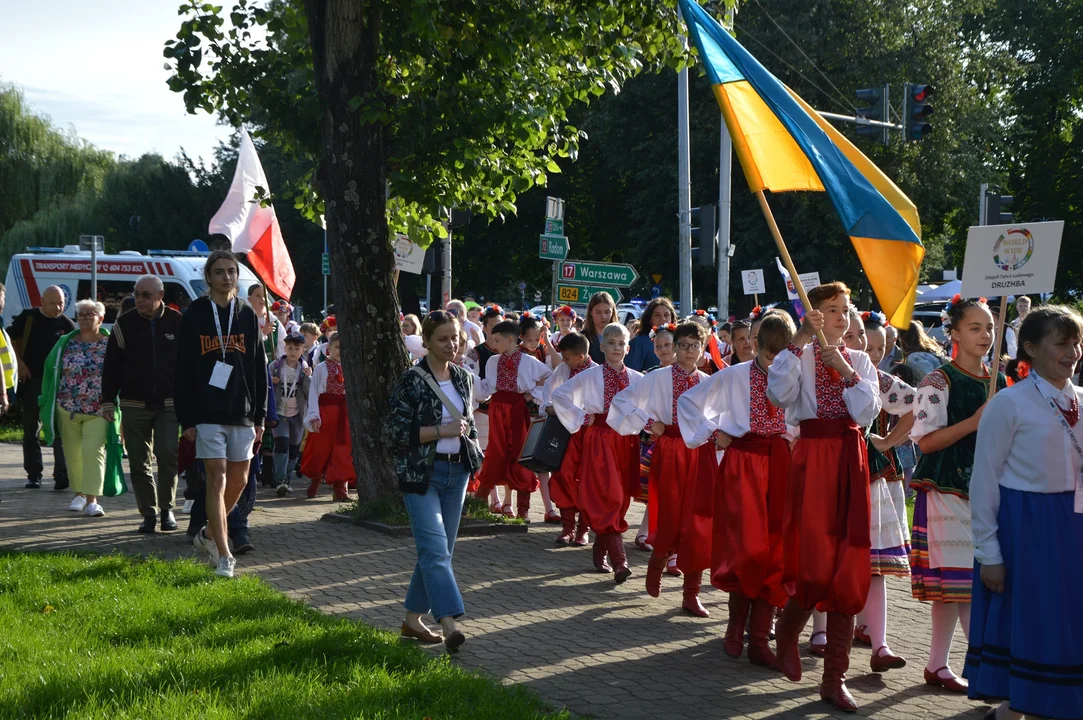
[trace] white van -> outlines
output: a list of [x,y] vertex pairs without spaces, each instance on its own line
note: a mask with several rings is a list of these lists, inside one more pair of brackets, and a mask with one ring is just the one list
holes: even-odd
[[[97,254],[97,299],[106,307],[105,326],[112,324],[125,297],[132,296],[136,279],[141,275],[150,274],[160,277],[165,287],[164,302],[183,310],[195,299],[204,295],[208,289],[202,275],[208,252],[169,250],[150,250],[146,256],[134,251],[122,251],[117,254]],[[65,314],[74,320],[75,301],[91,297],[90,253],[72,245],[61,248],[30,248],[11,257],[6,280],[6,302],[2,317],[4,327],[9,327],[13,319],[25,309],[39,307],[41,294],[49,286],[56,285],[62,289],[65,299]],[[242,297],[246,295],[248,286],[259,282],[251,270],[241,264],[239,286]]]

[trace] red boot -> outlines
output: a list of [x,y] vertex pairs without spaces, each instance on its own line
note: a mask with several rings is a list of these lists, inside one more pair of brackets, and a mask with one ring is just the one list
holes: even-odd
[[575,536],[573,542],[574,546],[585,547],[589,542],[588,536],[590,529],[589,524],[584,513],[580,511],[575,531]]
[[724,638],[723,649],[728,656],[734,658],[739,658],[743,652],[745,628],[752,602],[749,598],[735,591],[730,593],[728,602],[729,616],[726,633]]
[[616,584],[621,584],[627,580],[632,574],[627,562],[623,544],[623,536],[619,533],[611,533],[607,534],[609,554],[613,563],[614,573],[614,579]]
[[574,509],[560,509],[560,517],[562,525],[562,530],[561,534],[556,540],[556,545],[561,546],[565,546],[569,545],[573,542],[575,530],[575,519],[576,513]]
[[696,617],[705,618],[710,616],[709,612],[702,604],[699,598],[699,592],[701,588],[702,576],[702,571],[700,572],[692,572],[685,574],[683,585],[683,596],[682,609],[689,614]]
[[646,578],[646,590],[649,596],[657,598],[660,594],[660,588],[662,576],[667,562],[667,557],[653,552],[648,563]]
[[525,524],[530,522],[529,516],[530,500],[531,493],[524,491],[516,491],[517,509],[517,516],[522,519]]
[[752,603],[751,615],[749,623],[749,636],[748,657],[751,664],[764,666],[777,672],[780,668],[778,660],[771,650],[768,641],[774,616],[775,608],[766,601],[758,599]]
[[804,610],[795,599],[790,598],[785,607],[781,616],[776,625],[776,648],[777,658],[781,669],[788,679],[795,682],[800,681],[802,676],[802,666],[798,647],[799,637],[812,614],[812,609]]
[[602,573],[608,573],[612,572],[612,568],[607,560],[608,544],[607,535],[596,534],[595,541],[593,547],[593,562],[597,572]]
[[315,479],[310,482],[310,485],[306,493],[308,498],[315,498],[322,483],[322,479]]
[[848,712],[854,712],[859,708],[845,684],[845,675],[849,665],[849,656],[853,640],[854,626],[854,616],[832,612],[827,614],[827,642],[822,682],[820,690],[821,699],[830,702],[838,709]]
[[348,502],[350,499],[348,492],[346,481],[333,483],[333,500],[339,502]]

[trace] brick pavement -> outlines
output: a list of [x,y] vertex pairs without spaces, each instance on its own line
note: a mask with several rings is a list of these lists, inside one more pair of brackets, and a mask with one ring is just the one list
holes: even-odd
[[[647,556],[627,544],[634,577],[618,588],[609,577],[590,573],[590,548],[555,548],[555,526],[534,522],[527,534],[461,538],[457,547],[455,566],[468,611],[462,625],[470,640],[453,661],[490,673],[502,681],[531,687],[555,707],[564,706],[585,717],[637,720],[649,718],[803,718],[844,717],[817,700],[821,661],[803,652],[806,677],[797,684],[742,660],[730,660],[720,651],[726,613],[724,594],[705,588],[703,600],[713,615],[708,619],[689,618],[680,612],[680,579],[665,578],[661,598],[649,599],[642,587]],[[393,538],[356,527],[319,522],[319,518],[334,507],[327,495],[316,500],[280,499],[262,489],[251,521],[256,552],[240,557],[238,570],[256,573],[284,593],[325,612],[354,618],[395,631],[401,621],[401,603],[416,556],[410,538]],[[0,547],[33,550],[86,549],[176,557],[196,555],[182,532],[147,536],[134,533],[139,521],[132,494],[103,501],[108,516],[94,520],[67,511],[69,492],[54,493],[50,479],[38,491],[25,490],[18,445],[0,445]],[[849,684],[865,715],[880,718],[979,718],[988,706],[923,686],[921,673],[929,636],[928,610],[910,598],[907,584],[889,578],[889,639],[894,650],[912,661],[907,668],[878,676],[868,671],[869,649],[854,649]],[[952,666],[961,671],[964,641],[959,631],[952,653]],[[637,526],[642,509],[633,505],[629,522]],[[178,516],[183,531],[187,516]]]

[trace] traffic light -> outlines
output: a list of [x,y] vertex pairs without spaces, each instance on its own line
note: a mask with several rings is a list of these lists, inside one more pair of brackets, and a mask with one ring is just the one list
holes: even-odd
[[[691,235],[693,243],[692,253],[693,259],[697,261],[700,266],[711,267],[715,266],[716,250],[717,220],[717,204],[707,204],[700,207],[692,208],[691,213]],[[698,242],[698,247],[694,245]]]
[[926,121],[935,109],[927,102],[935,93],[935,89],[932,85],[916,84],[907,84],[904,117],[904,141],[919,141],[932,132],[931,125]]
[[[889,122],[889,85],[885,84],[882,88],[866,88],[858,89],[855,94],[860,102],[869,103],[864,107],[856,108],[856,117],[883,122]],[[883,127],[857,124],[856,132],[859,136],[877,139],[886,145],[889,141],[888,128]]]
[[994,191],[987,191],[986,196],[984,225],[1004,225],[1013,223],[1015,220],[1013,213],[1004,211],[1012,205],[1014,197],[1010,195],[1002,195]]

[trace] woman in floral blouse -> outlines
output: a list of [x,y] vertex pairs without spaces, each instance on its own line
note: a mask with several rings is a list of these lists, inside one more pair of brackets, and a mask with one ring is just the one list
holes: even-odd
[[39,403],[47,435],[57,430],[62,438],[65,459],[68,463],[71,486],[76,494],[68,510],[85,513],[87,517],[100,517],[105,514],[98,500],[103,493],[106,477],[106,448],[109,424],[100,414],[102,372],[108,336],[100,330],[105,311],[103,304],[86,298],[76,303],[76,316],[79,330],[61,337],[46,363],[46,374]]

